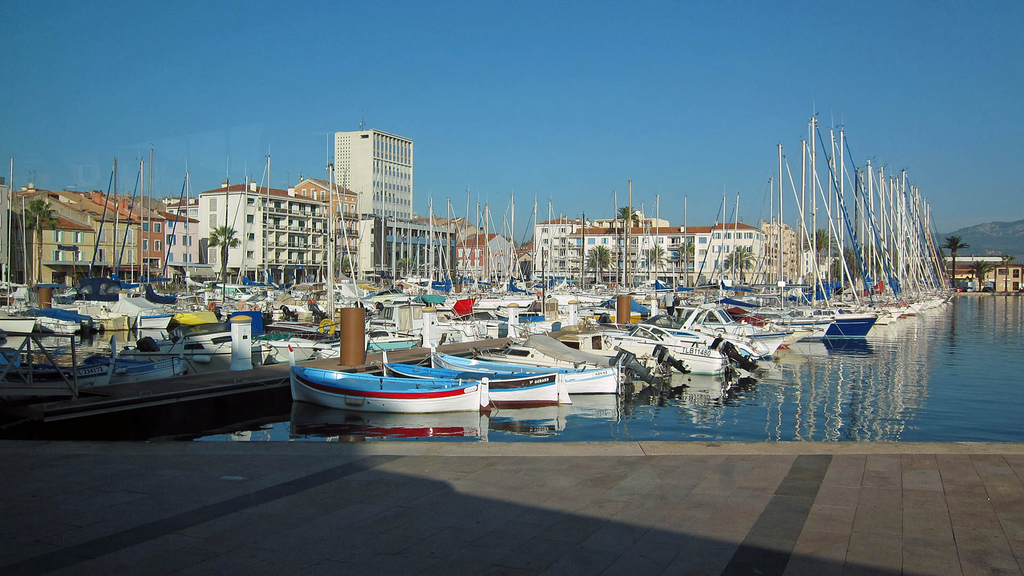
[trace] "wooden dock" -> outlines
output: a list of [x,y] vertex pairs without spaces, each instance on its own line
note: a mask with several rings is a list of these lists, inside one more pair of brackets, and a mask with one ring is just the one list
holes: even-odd
[[[37,403],[0,406],[0,437],[54,439],[140,439],[198,434],[217,429],[230,430],[232,425],[263,420],[278,421],[290,412],[291,398],[288,364],[258,366],[248,371],[222,371],[140,383],[118,384],[83,390],[77,400],[42,400]],[[506,338],[440,345],[436,351],[454,355],[466,355],[479,351],[501,348],[510,342]],[[382,353],[367,354],[365,365],[342,367],[339,359],[316,360],[302,363],[311,367],[363,372],[380,371]],[[388,360],[395,362],[418,362],[429,357],[430,349],[418,347],[405,350],[388,351]]]

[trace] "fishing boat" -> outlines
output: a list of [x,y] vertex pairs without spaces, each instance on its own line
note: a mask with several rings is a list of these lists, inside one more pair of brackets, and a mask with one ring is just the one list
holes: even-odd
[[489,384],[489,395],[491,403],[497,407],[523,407],[565,404],[571,404],[570,396],[566,388],[564,375],[552,372],[547,374],[463,371],[398,363],[385,363],[384,368],[385,373],[407,378],[463,380],[480,380],[487,377]]
[[539,366],[532,366],[501,361],[463,358],[435,352],[431,357],[433,366],[462,371],[470,371],[482,373],[501,373],[506,374],[523,373],[544,374],[554,372],[564,375],[566,388],[570,395],[583,394],[613,394],[618,392],[620,381],[620,373],[617,367],[595,368],[586,368]]
[[418,413],[477,411],[486,409],[490,405],[488,380],[458,380],[438,379],[430,380],[389,377],[297,366],[292,366],[290,374],[292,396],[294,400],[308,402],[328,407],[367,412]]

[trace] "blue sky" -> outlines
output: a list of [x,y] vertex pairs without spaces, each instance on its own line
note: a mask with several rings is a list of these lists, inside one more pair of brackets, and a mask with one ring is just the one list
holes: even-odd
[[767,180],[777,173],[777,144],[782,142],[796,179],[809,116],[816,110],[822,127],[844,125],[854,160],[907,172],[930,203],[940,232],[988,221],[1022,220],[1019,138],[1023,124],[1024,3],[1016,2],[786,3],[785,9],[762,3],[686,3],[364,2],[290,4],[278,2],[56,3],[9,0],[0,7],[5,29],[0,65],[7,86],[0,111],[0,158],[14,158],[16,186],[33,179],[42,188],[106,189],[114,155],[119,156],[122,189],[135,181],[138,160],[154,148],[156,193],[178,195],[188,163],[194,191],[213,188],[230,172],[231,180],[262,179],[266,154],[272,155],[272,185],[280,188],[306,174],[324,178],[329,132],[358,129],[359,122],[415,140],[415,211],[425,215],[429,196],[440,214],[448,197],[461,216],[469,188],[473,202],[488,202],[498,226],[514,191],[519,238],[537,197],[544,218],[550,198],[555,212],[610,218],[615,190],[621,207],[631,178],[635,204],[652,213],[659,194],[661,216],[681,225],[686,195],[689,225],[711,224],[725,194],[731,211],[739,194],[740,219],[753,224],[768,215]]

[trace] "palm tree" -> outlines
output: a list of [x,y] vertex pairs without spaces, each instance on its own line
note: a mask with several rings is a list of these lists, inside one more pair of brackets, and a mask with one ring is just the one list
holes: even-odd
[[622,206],[617,213],[617,220],[622,221],[622,235],[623,237],[621,255],[622,270],[625,272],[628,268],[627,261],[631,253],[626,241],[627,231],[627,227],[631,229],[634,225],[638,223],[640,219],[635,215],[633,206]]
[[992,262],[982,261],[974,261],[971,266],[970,269],[972,273],[978,281],[979,285],[978,291],[982,291],[984,287],[984,278],[994,268]]
[[659,270],[665,254],[665,250],[661,245],[656,245],[645,250],[645,257],[649,267],[654,267],[656,272]]
[[956,289],[956,260],[959,250],[969,248],[969,244],[962,242],[962,238],[956,235],[952,235],[945,238],[945,243],[940,247],[949,250],[952,258],[952,268],[950,276],[951,276],[952,287]]
[[[815,265],[820,269],[823,265],[821,258],[822,252],[828,248],[829,240],[829,233],[827,229],[821,228],[815,231],[813,240],[814,244],[813,248],[815,252]],[[805,240],[805,248],[808,250],[813,249],[811,245],[807,244],[808,240]]]
[[[681,250],[683,258],[683,275],[684,279],[689,279],[689,265],[693,258],[695,253],[695,246],[692,239],[686,239],[681,245]],[[684,280],[684,285],[688,284],[688,282]]]
[[595,272],[595,283],[600,283],[600,273],[611,264],[611,252],[606,246],[595,246],[588,254],[587,263],[588,267],[593,268]]
[[726,259],[725,266],[734,272],[738,267],[740,275],[740,283],[745,282],[745,270],[753,266],[754,258],[752,248],[745,246],[738,246]]
[[396,261],[396,267],[399,273],[405,275],[412,268],[413,264],[413,260],[409,258],[401,258]]
[[55,214],[47,201],[41,198],[37,198],[29,203],[25,210],[25,215],[24,215],[26,228],[35,230],[37,247],[38,263],[36,267],[37,277],[37,284],[42,282],[43,235],[44,228],[55,226],[56,222]]
[[240,244],[239,239],[235,237],[236,232],[231,226],[223,225],[215,228],[209,235],[209,247],[220,247],[221,273],[221,281],[226,284],[227,280],[227,268],[228,252],[229,248],[236,248]]

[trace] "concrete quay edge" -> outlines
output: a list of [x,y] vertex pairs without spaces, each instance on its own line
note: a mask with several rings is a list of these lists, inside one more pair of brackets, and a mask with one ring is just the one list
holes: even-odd
[[667,441],[567,442],[410,442],[406,441],[304,442],[123,442],[0,440],[0,454],[53,455],[84,454],[100,455],[105,454],[241,455],[282,454],[318,456],[350,456],[357,457],[375,455],[406,456],[499,456],[520,457],[565,456],[570,457],[611,456],[732,455],[891,454],[1024,454],[1024,443],[968,442],[933,443],[873,442],[701,442]]

